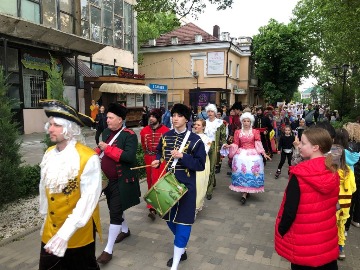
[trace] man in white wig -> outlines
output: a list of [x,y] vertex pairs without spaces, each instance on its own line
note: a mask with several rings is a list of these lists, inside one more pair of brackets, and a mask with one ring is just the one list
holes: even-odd
[[205,107],[208,117],[206,121],[206,127],[204,133],[209,137],[212,142],[208,155],[209,155],[210,165],[210,172],[208,185],[206,195],[206,199],[211,200],[212,198],[213,190],[216,185],[215,170],[216,166],[221,162],[220,157],[220,150],[223,145],[226,144],[226,126],[222,119],[216,119],[217,109],[214,104],[210,104]]
[[51,142],[56,145],[48,148],[41,162],[41,178],[39,187],[40,199],[40,213],[44,218],[44,223],[41,230],[41,246],[39,266],[39,270],[52,269],[100,269],[96,261],[95,252],[95,232],[101,233],[100,218],[98,201],[101,193],[101,173],[99,157],[92,149],[77,141],[81,131],[81,126],[87,125],[92,126],[93,120],[77,112],[74,108],[56,100],[41,100],[40,103],[49,119],[45,126],[46,131],[49,135]]

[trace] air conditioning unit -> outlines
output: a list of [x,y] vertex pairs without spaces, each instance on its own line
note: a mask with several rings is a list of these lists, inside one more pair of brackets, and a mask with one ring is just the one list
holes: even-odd
[[234,85],[233,88],[233,90],[237,90],[238,89],[238,85]]
[[194,75],[192,76],[196,78],[199,77],[199,72],[195,71],[194,70],[192,74]]

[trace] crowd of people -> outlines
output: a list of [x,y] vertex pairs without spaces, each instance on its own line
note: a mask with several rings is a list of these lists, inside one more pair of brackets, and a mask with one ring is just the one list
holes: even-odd
[[[43,100],[42,104],[49,120],[45,128],[55,146],[48,149],[41,164],[40,201],[40,212],[44,217],[44,225],[41,231],[40,269],[70,269],[74,265],[79,269],[99,269],[99,264],[107,264],[112,260],[115,243],[121,242],[131,234],[125,216],[126,210],[140,203],[140,186],[136,171],[136,153],[139,140],[143,149],[148,193],[169,175],[176,181],[174,193],[178,187],[186,189],[164,213],[154,204],[147,202],[148,216],[153,222],[158,215],[165,220],[174,237],[173,255],[165,264],[173,270],[178,269],[179,263],[187,259],[186,247],[190,237],[192,226],[207,200],[213,199],[217,173],[221,170],[224,157],[228,159],[230,190],[239,193],[240,205],[245,205],[251,194],[265,193],[265,179],[264,168],[275,153],[281,155],[275,178],[279,177],[286,160],[288,164],[288,183],[275,224],[275,248],[279,255],[290,261],[292,269],[337,269],[337,259],[346,259],[344,248],[350,224],[360,229],[360,122],[348,123],[341,129],[335,130],[317,104],[309,104],[305,109],[302,105],[284,104],[276,108],[256,106],[248,107],[236,102],[229,108],[208,104],[196,113],[183,103],[169,106],[167,110],[144,108],[140,138],[130,129],[125,126],[127,109],[120,104],[111,103],[106,110],[101,106],[96,116],[88,117],[79,113],[72,107],[55,100]],[[110,218],[106,247],[99,256],[95,258],[95,232],[101,233],[98,201],[102,190],[106,197]],[[80,142],[81,126],[96,127],[96,149],[91,149]]]

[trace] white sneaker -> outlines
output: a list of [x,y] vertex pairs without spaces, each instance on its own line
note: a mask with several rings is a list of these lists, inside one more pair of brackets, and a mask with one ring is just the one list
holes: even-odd
[[360,223],[359,222],[351,221],[351,224],[356,227],[359,228],[360,228]]
[[346,238],[348,235],[347,231],[346,230],[344,234]]

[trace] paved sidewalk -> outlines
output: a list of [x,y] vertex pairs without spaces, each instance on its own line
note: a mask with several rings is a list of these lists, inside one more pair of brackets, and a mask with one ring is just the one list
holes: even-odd
[[[187,251],[189,260],[180,263],[179,269],[202,269],[206,270],[219,269],[229,270],[244,269],[263,270],[290,269],[290,264],[275,253],[273,246],[273,233],[275,219],[287,180],[284,173],[275,181],[274,176],[280,156],[275,155],[273,161],[267,163],[266,168],[265,193],[251,195],[244,207],[239,203],[241,195],[229,190],[230,177],[225,174],[228,170],[225,159],[220,174],[216,174],[217,182],[212,201],[206,201],[204,209],[199,213],[193,228]],[[131,232],[131,236],[115,246],[113,259],[107,266],[101,266],[101,269],[113,270],[124,269],[167,269],[166,262],[172,256],[173,248],[173,237],[165,222],[158,217],[153,223],[147,216],[148,212],[144,200],[141,204],[126,211],[126,215]],[[37,230],[4,245],[0,245],[0,270],[19,269],[37,269],[40,245],[39,231]],[[341,270],[360,269],[360,229],[351,227],[345,249],[346,255],[346,260],[338,263]],[[97,256],[101,253],[106,244],[108,231],[109,217],[106,204],[104,200],[100,202],[104,239],[104,243],[97,242]],[[37,148],[42,148],[35,136],[34,143],[24,138],[23,151],[31,156],[31,160],[41,159],[42,152]],[[146,183],[141,183],[142,194],[146,193]],[[87,141],[94,138],[87,136]],[[283,171],[287,171],[286,164]]]

